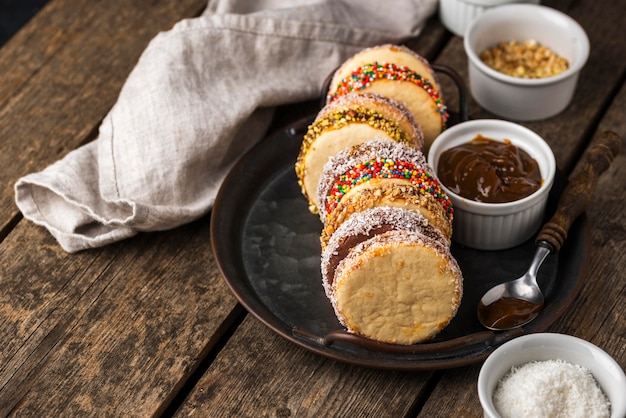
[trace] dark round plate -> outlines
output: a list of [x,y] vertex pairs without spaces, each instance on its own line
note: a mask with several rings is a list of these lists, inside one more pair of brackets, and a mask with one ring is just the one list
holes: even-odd
[[[284,338],[312,352],[337,360],[362,366],[399,370],[431,370],[463,366],[484,360],[497,346],[519,335],[544,331],[557,320],[574,301],[581,287],[590,246],[588,221],[583,214],[573,225],[566,242],[558,254],[549,256],[540,271],[538,281],[546,296],[546,305],[540,316],[525,327],[503,332],[488,331],[481,326],[476,317],[477,303],[484,292],[499,282],[517,278],[526,271],[534,252],[532,240],[512,249],[492,252],[474,250],[453,244],[452,251],[464,274],[464,294],[458,313],[449,325],[430,342],[408,346],[375,343],[363,338],[353,338],[341,327],[323,290],[320,271],[320,219],[308,211],[306,199],[301,194],[294,170],[303,132],[311,121],[312,117],[292,125],[260,142],[237,163],[226,178],[216,199],[211,218],[211,241],[216,261],[227,284],[244,307],[259,320]],[[551,193],[548,215],[552,210],[567,180],[560,174]]]

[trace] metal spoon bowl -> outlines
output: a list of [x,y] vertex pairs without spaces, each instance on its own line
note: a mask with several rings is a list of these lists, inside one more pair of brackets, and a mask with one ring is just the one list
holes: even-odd
[[544,303],[544,296],[537,283],[537,273],[542,263],[551,251],[549,246],[541,244],[537,248],[528,271],[519,278],[496,286],[489,290],[480,300],[477,311],[479,320],[486,328],[494,330],[505,330],[521,326],[533,320],[542,310]]
[[544,296],[536,281],[537,273],[543,262],[549,254],[558,252],[566,238],[572,222],[583,213],[593,195],[600,174],[607,170],[614,158],[621,150],[622,140],[615,132],[607,131],[596,137],[592,142],[585,154],[585,162],[583,168],[568,184],[560,199],[555,213],[548,223],[544,225],[536,239],[537,248],[528,271],[520,278],[497,285],[484,294],[479,302],[477,310],[478,318],[482,325],[491,330],[505,330],[520,327],[535,319],[544,307]]

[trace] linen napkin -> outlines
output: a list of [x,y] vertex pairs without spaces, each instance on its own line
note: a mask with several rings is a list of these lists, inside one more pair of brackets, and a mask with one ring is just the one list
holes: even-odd
[[201,17],[180,21],[170,30],[159,34],[150,42],[123,86],[116,102],[101,124],[97,139],[73,151],[41,172],[26,175],[15,183],[16,203],[26,219],[47,228],[65,250],[71,252],[97,247],[133,236],[139,232],[170,229],[199,218],[210,211],[220,185],[230,168],[239,157],[263,137],[276,106],[312,99],[320,95],[323,82],[329,73],[346,59],[365,47],[386,43],[399,43],[418,34],[426,21],[436,10],[437,0],[258,0],[223,0],[210,2]]

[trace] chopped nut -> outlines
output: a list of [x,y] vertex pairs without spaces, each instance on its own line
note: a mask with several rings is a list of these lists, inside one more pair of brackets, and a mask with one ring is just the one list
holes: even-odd
[[485,64],[494,69],[505,74],[521,78],[542,78],[556,75],[566,70],[569,65],[567,60],[559,56],[549,48],[541,44],[534,40],[527,40],[521,43],[516,41],[503,42],[481,53],[480,58]]

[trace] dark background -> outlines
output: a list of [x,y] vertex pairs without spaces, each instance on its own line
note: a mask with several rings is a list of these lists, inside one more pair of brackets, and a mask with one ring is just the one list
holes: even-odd
[[0,46],[4,45],[13,35],[16,32],[36,14],[49,0],[0,0]]

